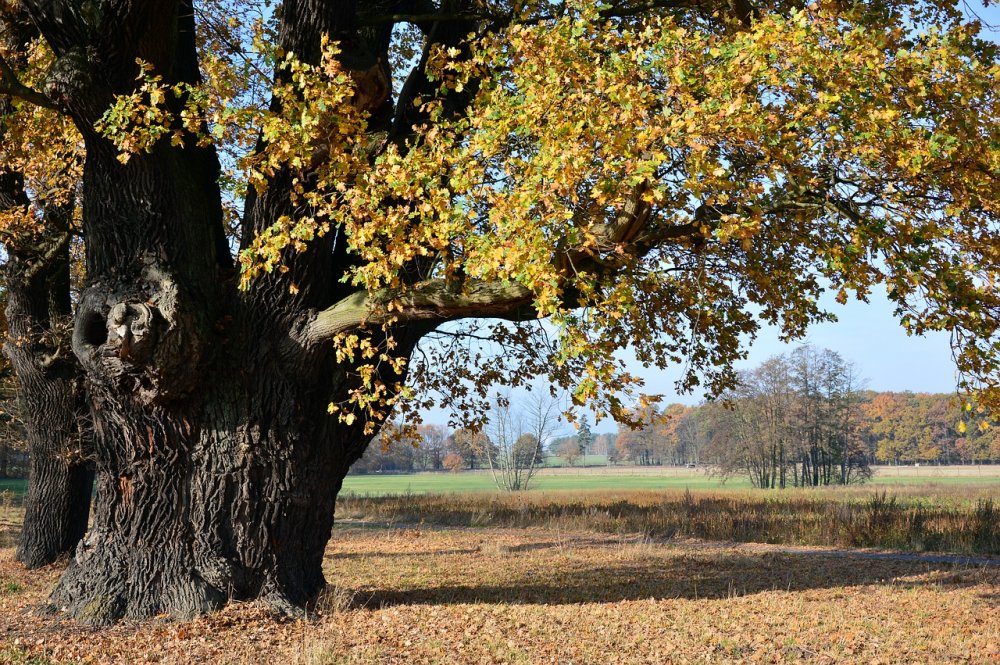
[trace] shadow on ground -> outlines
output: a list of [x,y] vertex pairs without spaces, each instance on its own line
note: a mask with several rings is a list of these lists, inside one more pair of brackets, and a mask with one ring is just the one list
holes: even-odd
[[[541,541],[508,546],[456,547],[399,552],[338,553],[328,557],[328,562],[343,572],[348,584],[352,583],[351,562],[363,558],[371,569],[388,571],[411,566],[426,566],[426,583],[366,584],[355,586],[355,607],[378,608],[397,605],[466,603],[547,605],[552,604],[607,603],[652,599],[716,600],[774,591],[801,591],[889,585],[899,588],[922,586],[959,587],[981,584],[987,576],[993,585],[1000,581],[1000,570],[951,563],[905,560],[852,558],[840,552],[835,556],[824,556],[821,552],[795,553],[772,551],[752,551],[710,544],[674,548],[667,544],[651,543],[630,548],[612,540],[590,539],[583,542]],[[465,568],[457,583],[453,576],[434,574],[436,561],[442,569]],[[558,565],[546,566],[546,558],[560,557]]]

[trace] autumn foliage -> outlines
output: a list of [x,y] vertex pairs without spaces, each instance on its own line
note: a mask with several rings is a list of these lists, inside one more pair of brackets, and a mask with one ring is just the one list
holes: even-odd
[[439,401],[475,442],[496,385],[521,387],[540,379],[601,416],[627,423],[656,403],[620,353],[627,348],[646,367],[682,367],[678,388],[718,396],[738,384],[734,364],[763,325],[775,325],[784,339],[803,338],[810,324],[832,318],[819,299],[829,290],[841,301],[884,290],[908,332],[951,331],[962,390],[975,395],[983,423],[1000,403],[1000,226],[1000,55],[978,21],[949,0],[699,2],[619,0],[283,1],[280,6],[246,0],[33,0],[0,4],[1,240],[31,278],[50,255],[82,250],[85,279],[73,300],[64,278],[62,326],[35,326],[23,370],[61,365],[69,387],[66,430],[95,444],[92,458],[99,489],[85,557],[74,557],[53,598],[54,606],[92,622],[208,612],[235,598],[265,597],[280,611],[299,612],[324,586],[323,555],[342,478],[390,418]]
[[[139,74],[136,93],[120,98],[98,126],[120,148],[122,160],[189,132],[233,155],[249,186],[261,189],[280,168],[300,174],[291,197],[302,214],[278,218],[241,252],[245,280],[286,268],[287,253],[303,252],[310,241],[341,228],[357,260],[342,279],[367,292],[360,321],[383,326],[415,316],[428,305],[450,319],[444,285],[487,316],[549,319],[556,341],[521,353],[519,362],[491,361],[519,379],[541,372],[605,414],[628,417],[621,400],[639,383],[610,352],[627,341],[642,362],[686,367],[680,386],[720,392],[736,380],[730,365],[762,322],[778,325],[787,337],[799,337],[810,323],[829,318],[816,299],[831,288],[841,301],[885,288],[908,331],[953,330],[965,389],[991,389],[997,362],[995,277],[998,155],[995,45],[978,38],[979,27],[945,2],[767,3],[751,15],[637,10],[615,20],[617,5],[572,1],[556,14],[543,3],[491,7],[482,16],[506,16],[501,29],[487,30],[459,46],[426,48],[421,62],[437,90],[412,101],[422,122],[405,139],[369,130],[375,110],[366,106],[365,80],[345,70],[337,43],[324,41],[322,61],[310,64],[272,50],[268,22],[237,14],[229,23],[230,38],[253,45],[261,62],[275,62],[274,104],[265,110],[249,91],[258,74],[225,52],[206,62],[206,84],[168,86],[146,65]],[[349,308],[344,302],[323,326],[345,356],[399,364],[390,344],[378,349],[335,320]],[[467,379],[484,390],[464,364],[475,352],[418,361],[418,385],[434,388],[440,381]],[[349,421],[356,406],[368,413],[396,400],[369,370],[366,389],[331,407]],[[494,325],[488,331],[501,345],[537,345],[536,334]],[[256,127],[261,127],[261,150],[248,150]]]

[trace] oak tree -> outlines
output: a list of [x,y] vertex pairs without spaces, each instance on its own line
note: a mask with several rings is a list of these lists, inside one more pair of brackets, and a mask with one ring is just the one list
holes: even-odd
[[601,414],[627,419],[640,383],[615,351],[628,346],[642,364],[684,367],[680,388],[718,392],[734,383],[732,365],[762,323],[775,324],[791,339],[828,317],[818,297],[831,288],[841,300],[885,287],[908,331],[952,330],[964,388],[993,390],[1000,360],[997,221],[1000,166],[997,52],[956,4],[942,0],[695,2],[688,0],[378,0],[287,0],[270,11],[268,3],[177,0],[5,0],[2,18],[26,16],[53,58],[37,83],[17,70],[18,53],[0,53],[0,88],[18,116],[38,106],[55,111],[77,128],[85,154],[80,185],[86,280],[75,307],[71,346],[88,383],[98,488],[93,523],[50,599],[73,616],[96,622],[166,613],[183,617],[216,608],[231,598],[264,598],[280,609],[296,611],[323,587],[322,559],[342,478],[392,411],[418,406],[437,393],[456,412],[481,409],[494,382],[522,385],[540,374]]

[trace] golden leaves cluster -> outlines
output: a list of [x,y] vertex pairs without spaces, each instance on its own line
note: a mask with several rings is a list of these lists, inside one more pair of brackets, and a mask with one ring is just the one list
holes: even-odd
[[[23,177],[23,187],[29,202],[26,206],[0,211],[0,235],[5,243],[17,244],[23,241],[30,241],[46,231],[45,211],[66,206],[76,200],[83,166],[83,150],[82,139],[70,120],[53,111],[11,98],[8,113],[0,118],[0,168],[10,173],[16,173]],[[17,75],[25,85],[37,85],[52,62],[52,53],[40,39],[29,44],[24,53],[1,53],[9,62],[20,61],[24,63]]]

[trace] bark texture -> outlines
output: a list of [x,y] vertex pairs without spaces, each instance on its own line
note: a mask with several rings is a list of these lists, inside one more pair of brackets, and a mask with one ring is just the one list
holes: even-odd
[[45,565],[72,551],[86,531],[94,476],[86,456],[89,445],[89,428],[82,399],[83,387],[77,365],[66,340],[59,339],[69,321],[68,251],[63,250],[54,264],[32,276],[33,268],[9,248],[5,275],[8,293],[7,319],[9,323],[8,336],[4,349],[14,368],[19,382],[19,409],[25,428],[31,464],[24,522],[16,556],[26,567],[33,568]]
[[[92,129],[115,95],[132,91],[137,73],[136,57],[150,63],[167,84],[199,81],[191,0],[88,2],[30,0],[31,17],[58,57],[44,90],[51,100],[71,116],[86,140],[83,219],[88,277],[74,317],[72,348],[86,374],[93,422],[97,489],[93,523],[50,599],[55,608],[96,624],[165,613],[184,618],[220,607],[229,599],[267,598],[276,609],[295,613],[323,587],[322,558],[333,524],[335,499],[347,470],[368,445],[361,418],[350,425],[327,413],[328,403],[345,401],[358,384],[354,366],[336,361],[329,340],[309,333],[317,314],[349,295],[340,279],[351,264],[342,234],[332,233],[287,259],[288,272],[265,277],[241,294],[223,230],[216,153],[188,136],[182,149],[163,142],[121,165],[112,146]],[[389,26],[364,33],[357,28],[358,3],[352,0],[287,0],[281,10],[280,46],[306,60],[317,61],[322,34],[341,40],[344,62],[369,83],[364,102],[386,132],[392,122],[385,62]],[[276,173],[264,194],[247,198],[243,244],[291,209],[291,172]],[[396,331],[396,354],[407,356],[435,321],[417,321]]]

